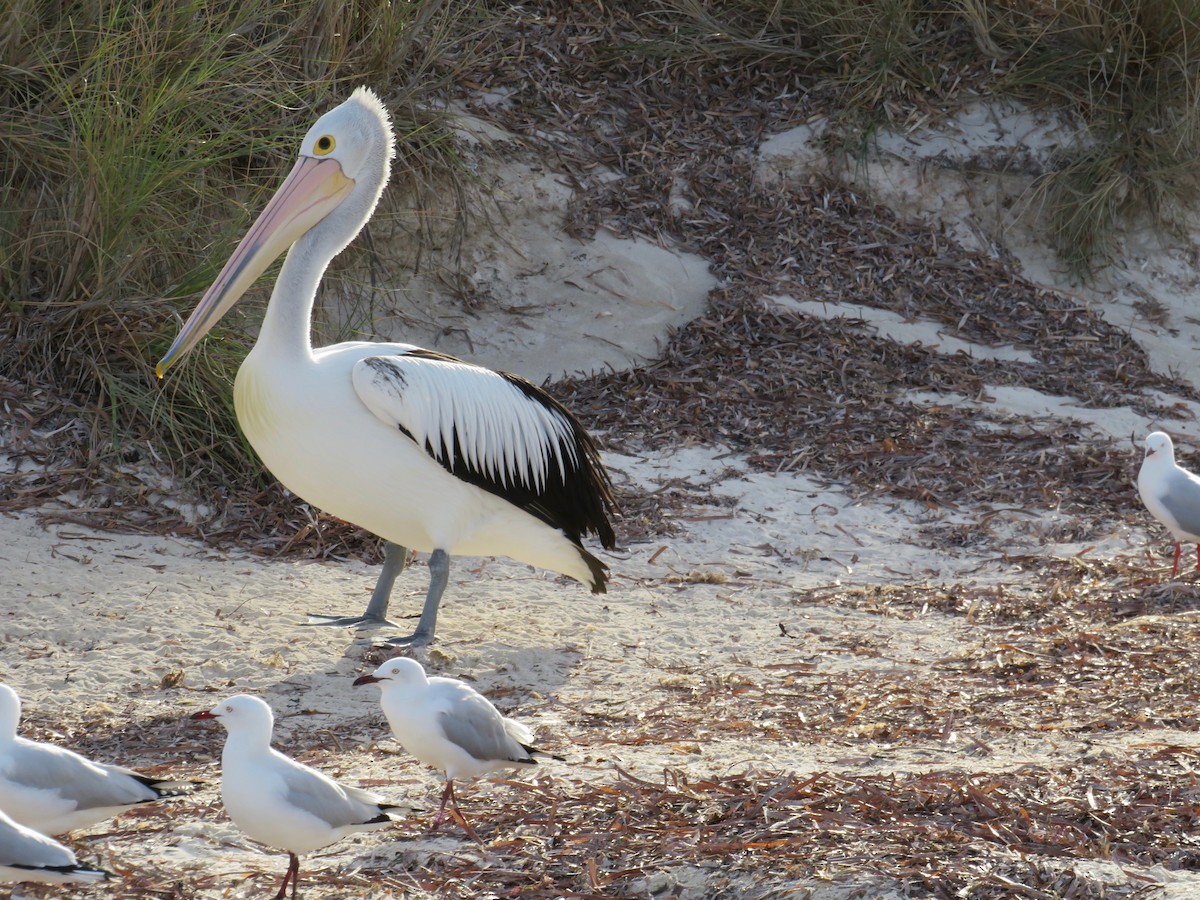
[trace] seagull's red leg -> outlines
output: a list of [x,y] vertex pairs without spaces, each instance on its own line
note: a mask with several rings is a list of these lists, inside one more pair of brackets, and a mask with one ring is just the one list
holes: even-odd
[[458,824],[471,839],[479,843],[483,843],[476,832],[467,821],[458,806],[456,797],[453,790],[453,779],[447,778],[446,788],[443,793],[440,805],[432,827],[436,828],[447,814],[447,809],[449,805],[449,817]]
[[458,805],[456,797],[451,788],[450,797],[451,801],[450,816],[463,830],[467,836],[476,842],[482,844],[482,840],[465,818]]
[[441,822],[445,815],[447,804],[453,797],[453,780],[447,777],[446,785],[441,798],[441,802],[434,820],[432,828],[436,829]]
[[280,886],[279,892],[275,896],[274,900],[282,900],[286,897],[288,884],[291,882],[293,887],[293,896],[295,896],[295,882],[293,876],[293,866],[298,866],[298,860],[296,856],[289,852],[289,861],[285,876]]
[[1200,543],[1196,544],[1197,552],[1197,571],[1200,571]]
[[469,837],[477,843],[482,844],[483,842],[471,825],[467,822],[456,801],[450,813],[451,818],[458,824]]
[[1175,545],[1175,550],[1173,568],[1171,573],[1173,578],[1177,574],[1178,570],[1181,553],[1181,544],[1177,541]]

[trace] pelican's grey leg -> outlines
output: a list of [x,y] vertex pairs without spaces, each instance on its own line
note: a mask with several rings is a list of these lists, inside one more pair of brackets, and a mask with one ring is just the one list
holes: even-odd
[[429,588],[418,626],[414,633],[406,637],[388,639],[386,643],[390,645],[415,646],[427,645],[432,643],[436,628],[436,623],[440,602],[448,581],[449,569],[449,555],[439,548],[431,554],[428,564],[431,576]]
[[405,568],[408,551],[405,547],[386,541],[384,549],[384,560],[381,572],[366,609],[361,616],[336,616],[320,614],[310,614],[307,625],[315,625],[368,628],[385,626],[400,627],[386,618],[391,594],[395,580]]

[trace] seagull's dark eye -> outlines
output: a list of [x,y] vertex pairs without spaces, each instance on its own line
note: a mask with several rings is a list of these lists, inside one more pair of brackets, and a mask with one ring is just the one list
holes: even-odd
[[334,149],[336,143],[334,139],[331,135],[322,135],[316,142],[314,146],[314,152],[321,156],[326,155]]

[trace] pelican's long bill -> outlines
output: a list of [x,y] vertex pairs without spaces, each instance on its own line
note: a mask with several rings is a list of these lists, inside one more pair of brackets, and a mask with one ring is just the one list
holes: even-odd
[[279,255],[338,206],[354,186],[354,181],[344,175],[339,163],[332,159],[301,158],[240,243],[212,285],[205,294],[156,368],[157,377],[162,378],[167,370],[197,344]]

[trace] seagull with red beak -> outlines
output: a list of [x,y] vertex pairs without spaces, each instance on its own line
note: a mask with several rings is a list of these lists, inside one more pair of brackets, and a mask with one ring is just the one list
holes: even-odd
[[1138,491],[1143,502],[1152,515],[1170,531],[1175,540],[1172,578],[1178,573],[1183,542],[1197,544],[1197,570],[1200,571],[1200,478],[1175,463],[1173,442],[1165,432],[1153,432],[1144,440],[1145,453],[1137,481]]
[[312,768],[288,757],[271,747],[274,718],[268,703],[257,697],[240,693],[191,716],[197,720],[216,720],[228,731],[222,754],[221,792],[223,804],[233,822],[254,841],[289,852],[289,865],[275,900],[283,900],[290,882],[294,899],[297,894],[300,855],[323,847],[349,835],[386,828],[391,824],[393,814],[411,809],[387,803],[373,793],[334,780]]

